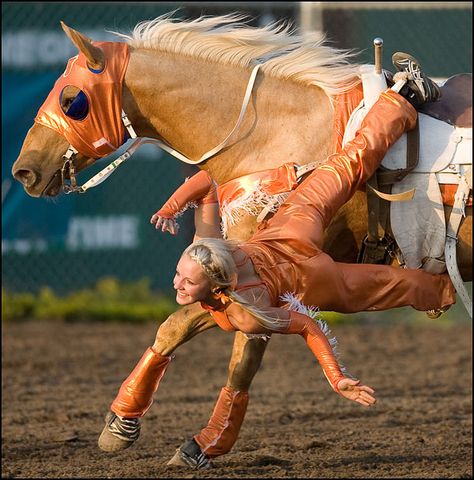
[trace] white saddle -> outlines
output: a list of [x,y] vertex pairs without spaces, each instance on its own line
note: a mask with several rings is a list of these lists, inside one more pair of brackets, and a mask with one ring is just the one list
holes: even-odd
[[[442,273],[447,268],[456,289],[472,317],[471,301],[462,283],[457,267],[455,255],[455,247],[459,225],[464,214],[464,209],[472,184],[472,128],[458,128],[419,112],[419,129],[420,133],[419,160],[417,166],[400,181],[393,184],[392,195],[412,190],[413,194],[411,200],[391,202],[390,219],[392,231],[401,253],[401,260],[407,268],[422,268],[431,273]],[[387,88],[384,76],[375,74],[370,66],[365,66],[362,72],[364,99],[355,110],[350,118],[344,134],[343,145],[353,138],[366,114],[381,92]],[[382,162],[382,166],[390,170],[405,169],[407,164],[407,139],[405,133],[388,151]],[[455,203],[447,230],[439,183],[450,184],[458,184]]]

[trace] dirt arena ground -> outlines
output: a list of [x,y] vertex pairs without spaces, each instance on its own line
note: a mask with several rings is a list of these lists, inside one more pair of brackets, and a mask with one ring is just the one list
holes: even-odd
[[350,371],[376,390],[378,404],[370,410],[347,401],[332,392],[317,364],[300,337],[275,335],[267,350],[263,365],[252,386],[248,413],[239,438],[231,453],[215,460],[213,470],[197,472],[164,465],[178,446],[206,423],[220,388],[224,385],[233,336],[216,328],[201,335],[179,349],[142,424],[142,435],[135,446],[119,454],[107,454],[97,449],[96,442],[103,425],[103,418],[120,385],[154,337],[155,325],[31,322],[3,325],[2,346],[3,387],[2,408],[2,478],[375,478],[472,478],[472,328],[470,322],[449,326],[434,321],[416,325],[396,324],[336,325],[331,328],[339,342],[342,359]]

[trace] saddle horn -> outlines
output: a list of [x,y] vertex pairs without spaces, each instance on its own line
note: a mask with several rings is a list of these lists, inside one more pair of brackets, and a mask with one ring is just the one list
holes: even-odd
[[375,73],[377,74],[381,74],[382,72],[382,53],[383,39],[379,37],[376,37],[373,41],[374,47],[375,53],[374,51],[375,57]]

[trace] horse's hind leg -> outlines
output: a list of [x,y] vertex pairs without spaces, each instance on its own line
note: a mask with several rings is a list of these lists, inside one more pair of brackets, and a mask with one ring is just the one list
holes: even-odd
[[146,414],[153,401],[153,395],[156,391],[171,359],[170,355],[177,347],[190,339],[197,334],[216,325],[214,321],[206,311],[201,308],[199,304],[194,304],[183,308],[174,313],[164,322],[159,326],[154,345],[147,349],[131,373],[122,384],[118,393],[111,405],[110,410],[106,418],[106,424],[98,440],[99,447],[105,451],[118,451],[129,447],[137,440],[140,432],[139,418]]
[[226,386],[222,388],[207,426],[200,431],[194,438],[181,446],[168,464],[174,465],[189,466],[200,468],[207,466],[208,462],[205,458],[213,458],[229,452],[237,439],[246,411],[249,397],[248,392],[251,383],[261,363],[267,343],[264,339],[248,339],[242,332],[236,332],[231,360],[229,366],[229,373]]

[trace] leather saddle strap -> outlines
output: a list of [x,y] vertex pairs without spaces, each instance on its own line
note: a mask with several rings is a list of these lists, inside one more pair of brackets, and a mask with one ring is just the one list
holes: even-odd
[[306,174],[310,172],[318,167],[324,163],[321,161],[316,161],[303,165],[298,165],[296,168],[296,178],[298,182],[305,174]]
[[366,189],[367,197],[368,219],[368,242],[375,243],[382,239],[385,235],[387,214],[382,213],[386,206],[381,203],[386,204],[386,200],[382,197],[388,198],[386,197],[391,194],[382,192],[379,190],[377,174],[375,174],[368,180]]
[[388,227],[390,206],[385,202],[396,201],[406,201],[412,199],[415,191],[414,189],[397,194],[391,194],[391,185],[396,182],[400,181],[418,165],[419,157],[419,122],[417,118],[415,128],[407,132],[407,167],[404,169],[390,170],[384,167],[380,167],[367,183],[368,223],[368,241],[375,242],[383,238]]
[[382,166],[377,170],[378,182],[379,186],[386,185],[390,185],[404,179],[409,173],[415,169],[419,161],[419,120],[417,117],[415,128],[407,132],[407,161],[406,168],[393,170],[388,169]]

